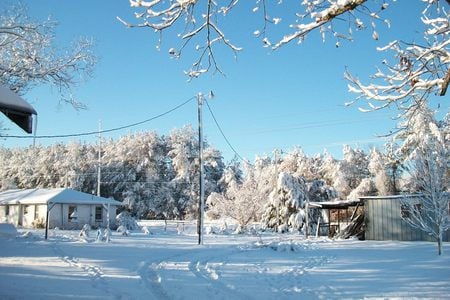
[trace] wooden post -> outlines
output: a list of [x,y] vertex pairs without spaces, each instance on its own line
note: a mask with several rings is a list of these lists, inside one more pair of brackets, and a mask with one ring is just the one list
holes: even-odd
[[45,235],[45,239],[46,241],[48,237],[49,221],[49,209],[48,205],[50,204],[47,204],[46,219]]
[[341,232],[340,231],[340,208],[338,208],[338,222],[337,233]]
[[319,237],[320,227],[321,216],[319,215],[317,224],[316,233],[316,238],[317,238]]
[[307,202],[305,206],[306,208],[305,219],[306,217],[305,224],[305,238],[308,239],[308,233],[309,235],[308,229],[309,231],[309,203]]
[[49,221],[49,211],[53,208],[55,204],[53,203],[47,203],[46,221],[45,232],[45,239],[46,241],[48,237]]

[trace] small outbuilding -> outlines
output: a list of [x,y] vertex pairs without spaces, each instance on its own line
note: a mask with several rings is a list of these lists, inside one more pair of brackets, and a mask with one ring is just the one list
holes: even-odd
[[[409,225],[403,218],[407,217],[409,212],[404,204],[404,201],[415,201],[415,196],[393,195],[395,196],[373,196],[361,197],[360,199],[364,204],[365,240],[387,240],[410,241],[435,241],[431,236],[424,232]],[[450,230],[448,230],[444,233],[443,240],[449,242],[450,240]]]
[[5,222],[10,223],[16,226],[21,226],[26,228],[41,227],[53,228],[57,227],[61,229],[81,229],[85,223],[95,228],[100,227],[115,226],[116,210],[122,203],[113,199],[101,197],[67,188],[56,188],[54,189],[27,189],[21,190],[17,189],[0,192],[0,222]]

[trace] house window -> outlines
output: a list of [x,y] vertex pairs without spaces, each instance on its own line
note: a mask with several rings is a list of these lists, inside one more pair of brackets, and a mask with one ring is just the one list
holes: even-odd
[[69,206],[68,213],[68,218],[69,222],[73,222],[77,220],[78,216],[77,212],[77,208],[78,207],[70,205],[72,206]]
[[100,206],[96,206],[95,209],[95,221],[101,221],[102,219],[102,207]]
[[9,216],[10,212],[10,210],[9,205],[6,205],[5,208],[5,216]]
[[28,205],[26,205],[23,207],[23,211],[24,215],[28,214],[30,210],[30,206]]

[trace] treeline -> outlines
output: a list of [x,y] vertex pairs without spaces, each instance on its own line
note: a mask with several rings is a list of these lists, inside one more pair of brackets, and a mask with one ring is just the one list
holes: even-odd
[[[160,136],[155,131],[128,135],[116,140],[102,140],[100,165],[101,169],[101,194],[105,197],[112,197],[125,203],[127,208],[138,217],[152,217],[185,218],[195,215],[198,198],[199,171],[197,135],[190,126],[172,131],[168,136]],[[380,192],[387,193],[390,188],[383,180],[379,180],[378,188],[376,183],[361,185],[368,178],[389,178],[384,155],[375,150],[368,154],[361,150],[345,146],[343,160],[337,160],[327,153],[309,157],[298,147],[285,154],[275,150],[271,156],[256,157],[253,165],[235,160],[225,164],[221,152],[205,144],[204,160],[205,168],[205,193],[207,197],[212,193],[238,198],[250,197],[256,201],[255,207],[263,207],[268,201],[270,192],[275,188],[278,176],[282,172],[291,174],[317,186],[326,186],[329,190],[327,198],[347,198],[353,191],[355,195]],[[98,163],[99,144],[73,143],[12,149],[0,148],[0,168],[1,188],[47,188],[66,187],[89,193],[97,194]],[[315,198],[315,191],[309,197]]]
[[[139,218],[155,217],[162,218],[186,218],[192,216],[197,206],[199,169],[197,135],[190,126],[172,131],[168,136],[161,136],[154,132],[131,134],[115,140],[103,140],[101,144],[101,196],[112,197],[124,203],[126,208]],[[97,186],[99,159],[99,144],[84,144],[73,142],[68,144],[54,144],[46,147],[42,146],[12,149],[0,148],[0,167],[1,189],[18,188],[48,188],[65,187],[93,194],[97,194]],[[206,193],[221,192],[220,182],[225,166],[220,152],[205,144],[204,158],[206,182]]]
[[[382,151],[375,149],[367,152],[344,145],[342,159],[337,159],[326,152],[313,156],[306,155],[301,148],[295,148],[287,152],[276,150],[268,156],[257,156],[252,164],[235,160],[225,163],[220,151],[204,143],[205,195],[207,199],[207,215],[212,218],[225,217],[234,218],[243,228],[251,221],[262,221],[265,226],[280,231],[291,229],[301,229],[304,223],[304,206],[307,201],[325,201],[335,199],[354,199],[366,195],[384,195],[395,194],[401,191],[417,192],[414,181],[410,180],[412,172],[411,163],[415,158],[415,149],[422,144],[431,154],[438,143],[448,150],[450,131],[448,114],[442,122],[436,122],[432,112],[424,109],[423,113],[417,114],[411,124],[396,137],[400,144],[387,143]],[[179,219],[194,218],[197,213],[199,190],[198,136],[190,126],[174,130],[165,137],[152,132],[127,135],[117,140],[103,140],[101,148],[101,194],[105,197],[112,197],[124,203],[124,208],[139,218],[160,218]],[[99,149],[98,144],[69,143],[13,149],[0,148],[0,188],[44,188],[67,187],[89,193],[96,193]]]

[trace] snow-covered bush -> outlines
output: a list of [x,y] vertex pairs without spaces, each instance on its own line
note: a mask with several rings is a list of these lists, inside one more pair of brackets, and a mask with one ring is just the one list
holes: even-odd
[[120,233],[122,234],[120,235],[127,236],[129,235],[129,231],[126,226],[122,225],[118,227],[116,231]]
[[146,235],[151,235],[151,232],[149,227],[147,226],[143,226],[142,228],[142,232]]
[[88,224],[84,224],[79,234],[79,237],[84,238],[88,238],[89,236],[89,234],[91,230],[91,226]]
[[128,230],[135,230],[139,229],[139,226],[136,221],[131,215],[128,211],[123,211],[116,216],[116,221],[119,228],[122,227],[126,228]]

